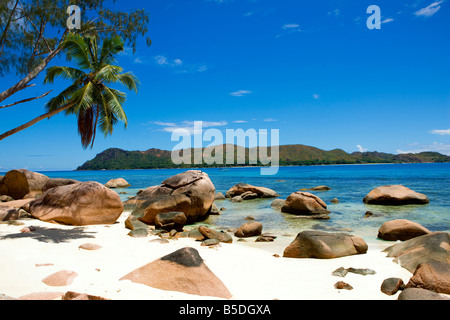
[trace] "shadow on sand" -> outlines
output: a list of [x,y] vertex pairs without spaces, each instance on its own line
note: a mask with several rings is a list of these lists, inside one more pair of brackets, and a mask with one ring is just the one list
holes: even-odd
[[94,238],[95,232],[87,232],[81,227],[76,227],[72,229],[44,228],[46,227],[32,227],[36,230],[28,233],[18,233],[1,236],[0,240],[13,239],[28,238],[32,238],[38,241],[49,243],[58,243],[69,242],[70,240],[86,238]]

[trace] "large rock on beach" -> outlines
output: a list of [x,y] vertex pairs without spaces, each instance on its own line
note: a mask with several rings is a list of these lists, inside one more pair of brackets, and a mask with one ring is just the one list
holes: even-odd
[[188,224],[204,219],[208,216],[215,198],[215,187],[206,173],[196,170],[190,170],[171,177],[158,186],[153,186],[146,189],[139,193],[136,197],[132,198],[124,203],[126,209],[133,210],[132,214],[147,224],[154,224],[155,218],[157,214],[165,212],[183,212],[186,216]]
[[170,230],[174,229],[178,231],[182,231],[184,226],[188,220],[183,212],[163,212],[156,215],[154,223],[156,228],[158,229],[162,229],[168,231],[172,231]]
[[402,291],[398,297],[398,300],[450,300],[450,296],[443,295],[432,291],[420,288],[408,288],[403,291]]
[[34,172],[24,169],[19,169],[15,170],[12,170],[6,173],[2,180],[0,182],[0,194],[9,196],[17,200],[25,198],[33,198],[42,194],[42,190],[45,184],[49,179],[48,177],[42,174]]
[[425,195],[414,191],[402,185],[387,185],[385,186],[381,186],[376,188],[371,191],[364,197],[363,202],[368,204],[385,205],[396,205],[419,204],[429,204],[429,199]]
[[405,288],[420,288],[425,289],[439,293],[450,294],[450,263],[446,263],[437,261],[429,261],[418,265],[413,275],[410,279]]
[[317,196],[308,192],[297,191],[293,193],[286,199],[285,204],[281,207],[281,211],[287,213],[299,215],[313,215],[328,214],[327,206],[325,202]]
[[404,241],[409,240],[416,237],[431,233],[431,231],[419,224],[415,222],[404,219],[397,219],[395,220],[387,221],[381,226],[378,232],[378,238],[385,240],[392,241],[398,241],[396,240]]
[[226,243],[232,243],[233,241],[232,237],[227,233],[225,232],[218,231],[208,228],[204,226],[199,226],[198,230],[205,238],[210,239],[215,239],[221,242]]
[[32,216],[43,221],[77,226],[101,224],[113,224],[119,217],[123,211],[123,205],[119,196],[117,193],[105,187],[98,182],[88,181],[64,186],[56,187],[49,190],[40,198],[31,202],[29,208]]
[[57,178],[50,178],[45,184],[42,189],[43,194],[44,193],[52,188],[61,186],[75,184],[75,183],[79,183],[81,182],[73,179]]
[[112,188],[125,188],[130,186],[130,185],[125,179],[121,178],[116,178],[118,179],[112,179],[108,181],[105,185],[105,187]]
[[255,186],[249,184],[243,183],[238,183],[227,191],[225,197],[228,198],[232,198],[236,196],[241,196],[243,193],[246,199],[263,198],[272,198],[280,196],[273,190],[268,188]]
[[240,226],[235,233],[235,237],[243,238],[257,236],[261,235],[262,233],[263,226],[261,222],[255,221],[249,221]]
[[163,290],[182,292],[195,295],[217,297],[229,299],[232,295],[228,290],[223,283],[206,265],[196,249],[188,247],[177,250],[172,253],[139,268],[124,276],[119,280],[128,280],[155,288]]
[[12,208],[8,207],[0,206],[0,221],[11,221],[16,220],[19,216],[19,212],[16,208]]
[[394,261],[412,273],[415,271],[418,265],[425,262],[436,261],[444,263],[450,263],[450,234],[445,232],[435,232],[430,234],[419,236],[401,243],[398,243],[385,249],[384,252],[386,252],[388,257],[394,257]]
[[283,257],[296,258],[309,258],[328,259],[366,253],[368,249],[366,242],[360,237],[342,233],[330,233],[319,231],[304,231],[299,233],[295,239],[284,251]]

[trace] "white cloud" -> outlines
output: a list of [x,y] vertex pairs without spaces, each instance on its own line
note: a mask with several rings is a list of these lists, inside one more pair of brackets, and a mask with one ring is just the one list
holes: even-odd
[[282,26],[283,32],[276,35],[276,38],[278,38],[282,36],[282,35],[294,33],[300,32],[302,31],[299,25],[300,24],[292,23],[288,23],[290,24],[285,24]]
[[366,152],[369,150],[366,148],[364,148],[360,145],[356,145],[356,147],[357,147],[359,152],[364,153],[362,152]]
[[152,58],[154,59],[154,60],[158,65],[170,68],[172,68],[175,73],[190,73],[203,72],[209,69],[208,68],[205,64],[193,64],[185,63],[184,61],[179,58],[172,59],[166,56],[162,55],[158,55]]
[[164,56],[160,55],[156,56],[154,58],[157,64],[161,65],[165,65],[169,64],[168,62],[168,58]]
[[437,129],[435,130],[430,131],[431,134],[444,135],[450,135],[450,129],[438,130]]
[[241,120],[237,120],[233,121],[233,123],[246,123],[249,121]]
[[314,100],[318,100],[320,97],[320,95],[318,94],[313,94],[313,98]]
[[341,12],[339,9],[334,9],[336,10],[330,11],[329,10],[328,15],[331,16],[331,15],[335,16],[339,16]]
[[246,90],[239,90],[235,92],[231,92],[230,95],[236,97],[241,97],[252,93],[252,91]]
[[143,62],[142,58],[137,57],[136,59],[135,57],[134,63],[137,64],[142,64]]
[[398,148],[397,153],[401,154],[408,153],[417,153],[430,151],[433,152],[438,152],[442,154],[449,155],[450,155],[450,144],[438,143],[439,142],[434,142],[430,145],[416,145],[416,149],[405,150],[399,149]]
[[275,122],[279,120],[277,120],[272,118],[268,118],[263,120],[265,122]]
[[393,22],[395,20],[392,18],[386,18],[388,19],[383,19],[385,20],[381,21],[382,24],[385,23]]
[[298,29],[300,26],[297,24],[286,24],[281,27],[285,30],[294,29]]
[[441,0],[443,1],[437,1],[424,8],[421,9],[413,13],[417,16],[419,16],[427,18],[432,16],[439,11],[441,7],[440,4],[441,4],[445,1]]
[[179,123],[173,123],[157,121],[153,121],[149,123],[164,127],[158,131],[170,132],[171,133],[177,130],[183,130],[188,132],[194,135],[201,134],[204,128],[225,126],[229,123],[226,121],[201,121],[201,128],[194,126],[194,121],[183,121]]

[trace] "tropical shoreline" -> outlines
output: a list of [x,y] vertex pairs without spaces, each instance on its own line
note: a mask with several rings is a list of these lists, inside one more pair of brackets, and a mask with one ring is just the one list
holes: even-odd
[[[108,299],[129,300],[149,300],[168,299],[183,300],[212,299],[216,298],[155,289],[128,281],[118,280],[125,274],[168,253],[184,247],[192,247],[198,250],[205,263],[222,281],[232,294],[231,300],[332,300],[336,299],[353,300],[396,300],[399,294],[388,296],[380,291],[381,282],[387,277],[400,277],[406,283],[412,274],[381,253],[382,249],[393,244],[380,241],[368,243],[369,249],[366,254],[326,260],[316,259],[298,259],[274,257],[273,254],[282,255],[282,248],[292,240],[278,239],[270,243],[255,243],[252,237],[246,242],[234,241],[230,244],[223,243],[218,247],[211,248],[201,246],[201,242],[186,238],[174,239],[166,243],[158,242],[159,237],[136,238],[128,237],[126,229],[122,227],[128,213],[124,213],[116,224],[79,227],[64,226],[47,223],[37,220],[23,220],[20,226],[0,224],[0,257],[3,262],[0,266],[2,277],[1,293],[14,298],[25,299],[54,296],[56,300],[61,299],[59,293],[70,291],[99,296]],[[41,280],[58,270],[71,270],[78,274],[71,285],[57,287],[44,284]],[[376,275],[348,275],[344,278],[333,276],[332,272],[340,267],[369,268],[376,270]],[[332,286],[341,279],[353,285],[354,290],[338,290]],[[78,248],[85,243],[93,243],[102,247],[98,250],[90,251]],[[34,226],[36,230],[34,235],[20,233],[21,228]],[[77,230],[72,240],[68,234],[71,230]]]

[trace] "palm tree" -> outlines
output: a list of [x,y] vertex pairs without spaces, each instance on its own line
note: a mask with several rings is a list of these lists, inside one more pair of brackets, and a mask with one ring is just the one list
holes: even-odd
[[115,83],[120,83],[130,90],[137,92],[139,81],[131,72],[122,73],[124,68],[113,64],[115,61],[114,56],[124,50],[123,40],[117,35],[104,40],[101,49],[98,46],[96,36],[90,36],[84,37],[70,33],[61,45],[69,58],[75,60],[79,68],[55,66],[48,69],[44,83],[53,83],[56,77],[61,77],[73,81],[71,85],[54,98],[50,99],[46,105],[47,113],[31,121],[0,136],[1,140],[36,123],[41,120],[52,116],[63,111],[67,115],[76,114],[78,122],[78,130],[83,148],[92,147],[96,136],[97,126],[105,135],[112,134],[114,125],[121,121],[127,126],[127,118],[122,106],[126,99],[126,94],[108,86]]

